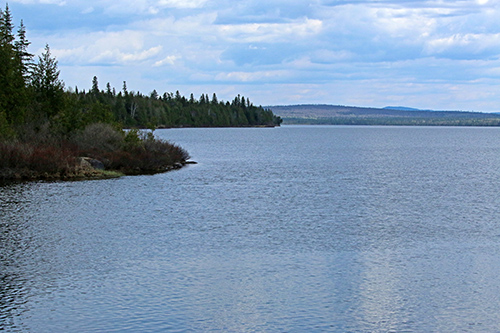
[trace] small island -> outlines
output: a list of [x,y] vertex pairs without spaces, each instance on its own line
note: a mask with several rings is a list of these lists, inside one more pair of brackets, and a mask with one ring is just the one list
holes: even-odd
[[119,92],[107,82],[105,90],[100,90],[97,76],[92,78],[92,88],[88,91],[70,88],[66,89],[64,83],[59,77],[58,63],[47,44],[42,55],[37,58],[27,50],[30,44],[26,36],[26,29],[22,20],[15,34],[10,11],[7,4],[4,11],[0,9],[0,102],[0,180],[74,179],[102,178],[133,174],[157,173],[179,168],[188,163],[189,155],[184,149],[154,136],[155,128],[195,127],[272,127],[281,125],[282,119],[274,115],[271,110],[253,105],[248,98],[238,95],[230,102],[219,101],[215,93],[210,97],[204,93],[197,99],[192,93],[188,99],[177,92],[160,94],[155,90],[147,95],[128,90],[125,80]]

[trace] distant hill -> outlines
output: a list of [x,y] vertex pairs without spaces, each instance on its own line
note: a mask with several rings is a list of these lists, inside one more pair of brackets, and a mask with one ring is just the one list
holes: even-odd
[[455,111],[438,111],[424,110],[402,107],[393,107],[377,108],[330,105],[321,104],[317,105],[310,104],[308,105],[294,105],[266,106],[275,114],[283,118],[283,124],[321,124],[344,125],[412,125],[447,126],[500,126],[500,114],[490,113]]
[[386,109],[392,110],[409,111],[433,111],[431,110],[423,110],[415,108],[406,107],[402,106],[387,106],[383,108]]

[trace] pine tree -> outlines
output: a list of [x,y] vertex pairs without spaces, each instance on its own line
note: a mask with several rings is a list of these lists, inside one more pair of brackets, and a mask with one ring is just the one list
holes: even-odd
[[[13,32],[14,27],[12,23],[12,17],[7,4],[4,12],[0,10],[0,111],[3,115],[2,118],[10,125],[18,125],[24,122],[25,111],[28,103],[27,92],[25,82],[22,57],[17,47],[19,42],[14,43],[15,39]],[[24,35],[22,43],[27,43]],[[26,44],[22,50],[27,51],[27,46]]]
[[48,43],[45,48],[45,52],[39,57],[38,62],[34,67],[31,83],[38,104],[36,117],[52,118],[64,109],[64,82],[59,78],[60,72],[57,67],[58,61],[51,56],[50,47],[49,49]]
[[12,16],[9,9],[8,5],[6,5],[6,7],[4,11],[0,11],[0,43],[2,46],[5,45],[12,45],[13,42],[15,38],[13,32],[14,26],[12,22]]
[[128,94],[127,86],[126,81],[123,81],[123,85],[122,89],[124,96],[127,96]]
[[91,92],[94,96],[98,96],[99,95],[98,78],[95,76],[94,75],[92,82],[92,87]]
[[26,35],[26,29],[24,25],[22,19],[21,21],[17,36],[18,38],[16,42],[14,43],[14,47],[20,62],[22,75],[26,83],[28,83],[29,79],[30,72],[33,66],[33,59],[34,55],[28,52],[28,48],[31,43],[27,40]]

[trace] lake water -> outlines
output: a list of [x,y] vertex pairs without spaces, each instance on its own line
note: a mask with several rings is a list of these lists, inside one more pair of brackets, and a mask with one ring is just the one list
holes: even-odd
[[181,332],[185,331],[352,332],[492,332],[500,330],[500,128],[284,126],[280,128],[206,129],[156,130],[156,135],[184,146],[198,163],[170,173],[96,181],[19,183],[0,186],[0,330],[42,332]]

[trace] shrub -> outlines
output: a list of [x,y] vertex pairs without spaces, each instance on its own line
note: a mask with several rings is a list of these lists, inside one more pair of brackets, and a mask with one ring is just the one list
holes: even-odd
[[72,175],[77,176],[81,168],[78,164],[79,157],[87,156],[102,161],[106,168],[120,171],[126,174],[151,173],[164,171],[177,164],[182,164],[189,158],[189,154],[183,149],[164,140],[156,139],[151,132],[130,131],[126,134],[106,124],[93,124],[88,126],[82,131],[74,135],[68,140],[55,136],[40,138],[40,133],[45,131],[25,131],[24,140],[0,140],[0,178],[39,178],[68,176]]
[[76,151],[69,145],[65,144],[57,145],[42,143],[26,143],[18,141],[4,142],[0,142],[0,158],[1,178],[7,178],[6,174],[16,178],[40,178],[52,175],[62,176],[74,171],[75,167],[75,155]]
[[113,169],[117,169],[127,173],[137,173],[144,172],[149,173],[162,171],[176,164],[183,163],[189,158],[189,154],[183,149],[164,140],[155,138],[151,133],[147,133],[129,132],[127,135],[128,139],[123,150],[105,154],[105,158],[110,163],[109,167]]
[[83,131],[79,132],[73,136],[72,140],[82,152],[111,152],[119,150],[123,147],[124,141],[124,135],[121,131],[117,130],[108,124],[96,123],[87,126]]

